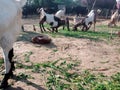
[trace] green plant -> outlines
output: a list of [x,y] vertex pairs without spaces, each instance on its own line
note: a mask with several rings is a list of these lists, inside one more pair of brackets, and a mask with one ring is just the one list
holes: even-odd
[[78,62],[77,65],[74,61],[74,63],[69,61],[69,62],[61,60],[56,60],[58,61],[50,62],[42,63],[41,66],[42,71],[43,71],[42,73],[46,80],[45,79],[46,83],[46,86],[48,90],[119,90],[120,88],[120,73],[118,73],[110,77],[108,77],[102,74],[93,74],[89,72],[91,71],[85,70],[86,71],[81,71],[81,73],[79,73],[75,71],[75,67],[78,66]]
[[30,56],[34,53],[30,52],[28,52],[24,55],[25,57],[25,62],[29,62],[30,60]]
[[0,59],[0,67],[4,62],[4,60],[2,59]]
[[28,75],[24,73],[20,73],[17,75],[17,79],[20,80],[20,79],[25,80],[29,78],[29,79],[32,78],[31,75]]
[[[63,30],[59,30],[59,32],[57,33],[46,33],[52,36],[53,37],[58,37],[62,36],[71,37],[78,38],[89,39],[95,41],[108,41],[111,37],[111,33],[109,29],[107,31],[107,27],[104,27],[104,30],[100,25],[98,29],[101,29],[98,31],[94,32],[91,30],[90,30],[86,32],[80,31],[82,30],[77,31],[73,31]],[[112,35],[112,38],[115,38],[116,36],[116,35],[114,32]]]
[[40,65],[42,64],[36,63],[38,64],[33,64],[32,68],[32,72],[36,73],[40,73]]

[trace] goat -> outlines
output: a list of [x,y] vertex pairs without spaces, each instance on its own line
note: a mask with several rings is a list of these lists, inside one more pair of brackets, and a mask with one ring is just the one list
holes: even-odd
[[14,55],[13,50],[14,52],[13,48],[13,44],[16,40],[17,37],[20,32],[21,28],[21,20],[22,14],[21,5],[24,3],[22,2],[26,3],[22,0],[23,1],[17,0],[0,0],[0,12],[3,12],[1,13],[0,14],[0,45],[3,51],[4,59],[5,70],[5,74],[3,78],[1,83],[0,88],[6,88],[8,85],[8,79],[13,76],[13,70],[15,69],[14,65],[14,61],[12,59]]
[[112,26],[112,25],[116,26],[116,21],[117,23],[119,13],[118,10],[116,10],[111,17],[109,24],[108,22],[108,27]]
[[[44,31],[46,31],[43,24],[45,23],[43,22],[47,22],[50,26],[51,24],[52,32],[56,31],[57,32],[59,31],[57,30],[59,26],[60,27],[62,25],[68,24],[67,25],[68,31],[69,29],[69,20],[67,17],[66,20],[62,20],[54,15],[52,14],[47,14],[42,7],[39,12],[40,12],[40,18],[39,25],[42,33],[44,29]],[[55,31],[55,29],[56,29],[56,30]]]
[[89,30],[90,26],[91,28],[92,22],[94,26],[94,32],[95,30],[96,18],[96,14],[97,14],[95,10],[91,10],[87,16],[78,22],[78,23],[74,25],[73,29],[74,31],[77,30],[78,25],[79,26],[83,26],[82,29],[82,31],[86,31]]

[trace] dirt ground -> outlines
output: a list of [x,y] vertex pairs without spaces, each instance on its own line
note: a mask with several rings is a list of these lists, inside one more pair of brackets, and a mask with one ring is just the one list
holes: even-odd
[[[116,73],[116,72],[120,72],[120,39],[119,37],[113,40],[109,44],[103,41],[102,42],[98,42],[92,41],[88,39],[75,38],[69,37],[64,37],[64,36],[53,38],[54,37],[49,37],[53,39],[52,40],[51,44],[45,45],[40,45],[34,44],[30,42],[31,37],[32,37],[39,34],[34,31],[33,32],[32,26],[30,25],[35,24],[38,22],[38,19],[34,20],[31,19],[27,20],[28,19],[24,20],[25,28],[25,32],[24,36],[27,39],[23,40],[20,37],[18,40],[14,45],[15,55],[15,61],[21,62],[21,63],[25,64],[24,59],[24,55],[28,52],[32,52],[32,54],[30,57],[30,61],[34,63],[38,63],[42,62],[49,61],[57,60],[61,58],[68,60],[80,61],[80,66],[77,68],[81,71],[86,69],[90,70],[95,73],[104,73],[104,74],[109,76]],[[22,69],[16,69],[14,73],[17,75],[21,72],[26,74],[30,74],[30,75],[35,78],[33,79],[24,80],[22,79],[18,81],[12,80],[10,82],[12,85],[12,87],[10,87],[6,90],[45,90],[43,76],[42,78],[38,72],[38,74]],[[30,85],[26,83],[31,83]],[[39,31],[39,28],[36,29]],[[102,22],[100,23],[104,23],[106,22]],[[2,80],[2,76],[0,76],[1,78]],[[54,51],[57,50],[56,52]]]

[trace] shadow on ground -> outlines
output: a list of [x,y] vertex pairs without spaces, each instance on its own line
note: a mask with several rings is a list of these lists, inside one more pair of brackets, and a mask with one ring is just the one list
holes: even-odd
[[[24,79],[18,79],[17,76],[14,75],[13,79],[17,80],[18,81],[24,82],[24,83],[28,84],[28,85],[33,87],[37,89],[35,90],[47,90],[41,87],[41,86],[34,83],[26,79],[22,80]],[[21,87],[14,87],[10,86],[7,88],[2,90],[26,90]]]

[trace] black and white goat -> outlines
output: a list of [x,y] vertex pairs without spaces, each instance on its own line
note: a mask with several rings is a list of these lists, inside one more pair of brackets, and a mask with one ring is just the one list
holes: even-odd
[[69,31],[69,21],[67,17],[65,20],[61,20],[61,19],[52,14],[49,14],[45,12],[43,8],[42,8],[39,10],[40,14],[40,18],[39,25],[42,33],[44,29],[44,31],[46,31],[43,24],[45,23],[43,22],[49,23],[47,24],[51,25],[52,31],[53,33],[54,31],[58,32],[57,28],[58,30],[58,26],[59,27],[66,24]]
[[5,74],[0,86],[0,88],[6,88],[8,85],[8,80],[13,74],[13,70],[15,69],[13,60],[12,59],[14,55],[13,50],[13,44],[15,41],[17,37],[20,32],[21,28],[21,20],[22,12],[21,8],[22,2],[25,2],[22,0],[23,1],[17,0],[0,0],[0,13],[1,11],[0,16],[0,45],[3,51],[4,59],[5,70]]
[[78,23],[74,25],[73,30],[77,30],[77,27],[82,26],[82,31],[86,31],[89,30],[89,29],[93,23],[94,27],[94,31],[95,31],[96,17],[97,12],[95,10],[91,10],[87,16],[79,21]]

